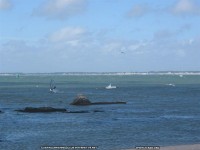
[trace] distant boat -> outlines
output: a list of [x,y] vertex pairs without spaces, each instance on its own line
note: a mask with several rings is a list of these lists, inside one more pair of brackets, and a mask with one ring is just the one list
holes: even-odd
[[16,74],[16,78],[19,78],[20,77],[19,74]]
[[166,85],[171,86],[175,87],[175,84],[174,84],[171,83]]
[[56,87],[54,80],[51,79],[50,84],[50,92],[55,93],[57,92]]
[[109,89],[114,89],[118,87],[114,86],[113,86],[110,84],[104,88]]

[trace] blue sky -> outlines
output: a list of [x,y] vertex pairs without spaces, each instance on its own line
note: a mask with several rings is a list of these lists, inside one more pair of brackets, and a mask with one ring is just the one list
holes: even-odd
[[36,0],[32,1],[22,0],[0,0],[0,72],[97,72],[116,72],[120,71],[124,72],[143,71],[200,71],[200,11],[200,1],[196,0],[151,0],[153,1],[145,0]]

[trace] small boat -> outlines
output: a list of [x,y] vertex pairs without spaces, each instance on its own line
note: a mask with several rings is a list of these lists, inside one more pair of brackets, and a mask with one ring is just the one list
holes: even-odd
[[109,89],[114,89],[118,87],[114,86],[113,86],[110,84],[104,88]]
[[166,85],[171,86],[175,87],[175,84],[174,84],[171,83]]
[[55,93],[57,92],[54,80],[51,80],[50,83],[50,92]]

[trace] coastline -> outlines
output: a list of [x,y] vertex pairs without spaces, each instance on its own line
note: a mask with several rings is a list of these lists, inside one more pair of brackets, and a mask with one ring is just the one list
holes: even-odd
[[189,145],[180,145],[172,146],[160,147],[159,149],[155,147],[156,148],[151,147],[144,149],[145,148],[140,148],[126,149],[127,150],[200,150],[200,144],[191,144]]
[[50,76],[54,75],[61,76],[95,76],[99,75],[112,76],[119,76],[126,75],[124,76],[137,75],[176,75],[181,77],[187,75],[200,75],[200,71],[148,71],[150,72],[146,71],[148,72],[57,72],[37,73],[33,73],[13,72],[2,72],[1,71],[0,76]]

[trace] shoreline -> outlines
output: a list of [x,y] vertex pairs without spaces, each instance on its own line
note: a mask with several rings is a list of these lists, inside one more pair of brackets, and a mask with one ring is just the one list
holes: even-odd
[[128,150],[200,150],[200,144],[191,144],[187,145],[180,145],[170,146],[166,146],[158,148],[156,147],[158,146],[152,147],[146,148],[146,149],[141,147],[130,149],[125,149]]
[[110,76],[119,76],[126,75],[124,76],[137,75],[168,75],[181,76],[179,77],[190,75],[200,75],[200,71],[148,71],[150,72],[146,71],[148,72],[61,72],[43,73],[25,73],[21,72],[17,73],[18,72],[14,73],[15,72],[11,73],[0,73],[0,76],[53,76],[51,75],[60,76],[95,76],[99,75]]

